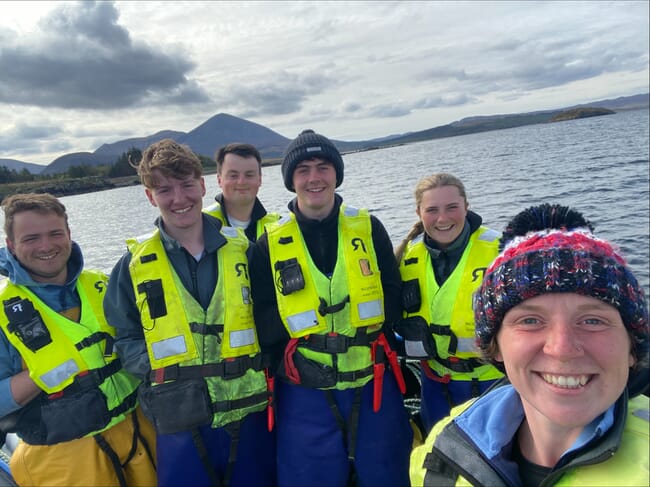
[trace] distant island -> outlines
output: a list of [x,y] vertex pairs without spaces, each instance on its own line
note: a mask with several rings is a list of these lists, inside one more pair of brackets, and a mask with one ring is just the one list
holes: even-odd
[[561,112],[554,116],[548,121],[555,122],[578,119],[591,117],[598,116],[615,114],[616,112],[612,110],[606,108],[592,107],[582,107]]

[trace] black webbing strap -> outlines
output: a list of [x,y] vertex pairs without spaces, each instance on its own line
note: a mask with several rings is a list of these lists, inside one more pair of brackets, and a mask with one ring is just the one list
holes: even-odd
[[353,382],[360,379],[373,375],[373,365],[359,370],[354,371],[340,372],[337,373],[337,382]]
[[220,480],[210,459],[203,439],[201,436],[198,428],[192,428],[191,433],[193,442],[196,448],[201,461],[213,487],[223,487],[224,484]]
[[335,401],[333,393],[331,389],[325,390],[324,391],[327,402],[341,431],[344,442],[347,442],[348,456],[350,469],[348,479],[348,485],[355,485],[354,479],[356,474],[355,467],[355,453],[359,418],[361,401],[361,387],[354,389],[354,395],[349,420],[346,425],[346,423]]
[[110,415],[113,417],[119,416],[132,408],[136,405],[138,391],[136,388],[130,395],[126,397],[122,403],[117,406],[109,411]]
[[93,437],[101,450],[107,455],[112,465],[119,482],[120,487],[127,487],[126,481],[118,455],[101,434],[94,434]]
[[105,380],[122,369],[121,363],[119,359],[116,359],[103,367],[82,372],[75,377],[72,383],[62,390],[63,396],[89,390],[94,388],[98,388]]
[[[147,440],[143,435],[139,426],[139,422],[137,416],[136,410],[134,410],[132,414],[133,425],[134,429],[134,444],[137,444],[137,441],[140,441],[143,446],[152,465],[155,472],[157,470],[156,463],[154,458],[150,447]],[[131,458],[129,457],[123,466],[127,466],[126,465]]]
[[334,333],[322,334],[324,335],[316,334],[311,335],[299,339],[299,345],[308,349],[319,352],[332,354],[339,353],[346,353],[351,346],[368,346],[379,337],[380,330],[371,333],[367,333],[367,328],[363,327],[358,330],[353,338],[345,335]]
[[138,436],[139,424],[136,417],[135,409],[131,414],[133,425],[133,431],[131,448],[124,463],[120,464],[123,469],[131,460],[135,454],[137,448]]
[[348,450],[348,459],[353,462],[355,458],[355,454],[359,419],[361,402],[361,394],[362,388],[360,387],[354,389],[354,395],[350,415],[349,424],[350,442]]
[[456,335],[452,332],[450,326],[431,324],[429,324],[429,328],[431,332],[435,335],[442,336],[449,336],[450,340],[448,348],[448,353],[452,355],[456,354],[458,343],[458,339]]
[[319,297],[319,306],[318,311],[321,316],[325,316],[328,314],[333,314],[340,311],[344,308],[346,304],[350,302],[350,298],[348,294],[341,302],[333,305],[327,306],[327,302],[321,297]]
[[260,393],[238,399],[233,400],[217,401],[211,404],[214,413],[231,411],[237,409],[241,409],[258,404],[267,403],[268,399],[268,393],[266,391]]
[[323,391],[329,406],[339,427],[343,434],[344,439],[348,438],[347,437],[347,426],[345,421],[336,403],[333,395],[332,390],[328,389]]
[[451,394],[449,390],[448,382],[442,382],[440,383],[441,387],[443,396],[446,398],[448,405],[450,409],[454,407],[455,406],[452,400]]
[[225,360],[215,364],[210,364],[187,366],[181,367],[177,364],[157,369],[150,371],[148,377],[151,382],[158,383],[174,380],[181,380],[198,379],[208,377],[221,377],[227,380],[240,377],[245,374],[247,370],[261,371],[268,366],[268,362],[261,353],[252,357],[246,356],[237,357],[231,360]]
[[476,377],[472,378],[471,393],[473,398],[477,398],[480,394],[479,381]]
[[[144,448],[144,451],[146,451],[154,471],[159,470],[156,464],[156,460],[153,456],[153,454],[151,451],[151,447],[149,443],[142,433],[138,424],[138,439]],[[137,415],[136,417],[134,413],[133,420],[134,422],[138,420]]]
[[226,472],[224,479],[224,484],[229,485],[232,474],[233,468],[236,461],[237,455],[238,446],[240,438],[240,431],[241,421],[235,421],[225,426],[224,428],[229,434],[231,439],[229,453],[228,464]]
[[456,372],[463,373],[472,373],[475,369],[480,367],[486,365],[486,364],[477,359],[473,358],[463,359],[458,358],[450,359],[445,359],[437,356],[434,360],[442,365],[447,368]]
[[203,335],[212,335],[217,337],[220,343],[219,335],[224,332],[224,324],[208,324],[192,322],[190,324],[190,328],[191,332]]
[[106,340],[104,355],[108,356],[112,355],[112,351],[113,347],[114,339],[109,333],[103,332],[96,332],[94,333],[75,344],[76,349],[80,351],[85,348],[89,347],[94,344],[101,342],[102,340]]

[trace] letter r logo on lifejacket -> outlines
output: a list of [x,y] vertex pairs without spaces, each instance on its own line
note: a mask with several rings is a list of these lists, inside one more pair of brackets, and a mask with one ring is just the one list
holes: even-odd
[[355,251],[359,249],[359,245],[365,254],[366,253],[367,253],[365,245],[362,239],[357,237],[353,238],[351,242],[352,246]]
[[478,267],[480,268],[475,268],[472,272],[472,282],[474,282],[478,279],[482,280],[485,273],[487,269],[487,267]]
[[237,263],[235,266],[235,270],[238,277],[242,276],[242,271],[243,273],[245,278],[248,279],[247,269],[247,265],[244,263]]

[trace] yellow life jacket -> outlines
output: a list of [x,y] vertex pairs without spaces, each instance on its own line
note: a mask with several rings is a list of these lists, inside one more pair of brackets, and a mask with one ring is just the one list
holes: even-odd
[[157,230],[141,239],[132,239],[127,242],[131,255],[130,272],[152,369],[150,380],[154,386],[198,374],[206,383],[214,413],[211,425],[218,427],[243,418],[250,412],[262,410],[266,405],[266,378],[253,318],[246,250],[250,243],[240,228],[224,227],[220,230],[228,242],[218,252],[219,277],[208,308],[204,310],[184,286],[170,263]]
[[418,236],[408,244],[400,264],[400,272],[405,286],[416,284],[421,297],[418,310],[410,313],[404,312],[405,317],[420,316],[428,323],[436,344],[437,358],[428,362],[429,366],[440,376],[450,375],[453,380],[470,380],[475,377],[481,380],[491,380],[501,377],[502,373],[492,366],[482,364],[475,360],[480,354],[476,347],[474,315],[472,305],[472,297],[474,292],[481,284],[485,270],[498,254],[499,233],[482,226],[472,234],[462,256],[455,269],[442,286],[438,285],[435,278],[430,255],[424,243],[424,233]]
[[[371,222],[367,210],[359,210],[342,205],[339,217],[339,228],[337,261],[331,277],[324,275],[314,263],[308,251],[299,227],[293,214],[267,226],[270,260],[280,284],[275,288],[279,314],[291,338],[296,339],[311,340],[311,346],[299,346],[296,352],[313,361],[332,367],[336,361],[336,369],[344,375],[339,375],[335,388],[342,389],[363,385],[371,379],[371,373],[354,375],[355,371],[368,371],[372,365],[369,344],[377,335],[385,319],[382,282],[372,239]],[[335,341],[346,344],[330,347]],[[323,342],[323,346],[315,346],[316,341]],[[318,336],[327,337],[319,341]]]
[[[120,422],[136,406],[136,393],[139,381],[122,369],[120,362],[111,348],[116,331],[105,320],[102,304],[107,282],[105,274],[84,269],[77,280],[76,287],[81,303],[80,319],[77,323],[56,312],[49,307],[27,287],[14,285],[7,278],[0,283],[0,299],[3,305],[0,315],[0,328],[21,356],[30,374],[30,378],[50,397],[45,407],[41,407],[43,419],[46,423],[47,437],[32,439],[37,443],[52,444],[94,434]],[[87,397],[81,398],[75,405],[75,395],[87,392],[100,410],[74,412]],[[35,324],[42,339],[35,345],[24,337],[33,334]],[[62,424],[56,415],[65,414],[66,409],[75,425]]]
[[[256,222],[256,238],[259,238],[264,232],[265,227],[267,224],[276,222],[280,219],[280,215],[277,213],[268,213]],[[204,212],[220,220],[223,226],[228,226],[228,223],[222,209],[220,204],[217,202],[214,203],[203,209]]]
[[[615,453],[608,455],[597,463],[566,466],[566,471],[553,485],[558,487],[601,486],[629,487],[633,486],[646,487],[650,476],[650,463],[648,445],[650,438],[649,420],[650,406],[648,396],[640,395],[628,400],[628,410],[620,443]],[[451,410],[451,415],[437,423],[431,431],[424,444],[414,449],[411,456],[410,473],[411,485],[424,486],[427,469],[423,466],[425,458],[432,449],[437,437],[445,427],[473,403],[473,399]],[[455,487],[468,487],[472,485],[464,478],[459,476],[455,483]],[[603,457],[602,453],[594,453],[598,457]]]

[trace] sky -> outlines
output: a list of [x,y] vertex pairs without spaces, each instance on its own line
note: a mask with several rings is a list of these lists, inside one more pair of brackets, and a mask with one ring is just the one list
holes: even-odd
[[0,157],[47,165],[62,154],[95,150],[103,144],[168,130],[189,132],[217,113],[227,113],[265,126],[291,139],[308,127],[335,140],[363,140],[436,127],[467,117],[550,109],[649,92],[649,1],[497,1],[257,2],[196,1],[16,2],[1,0],[0,5]]

